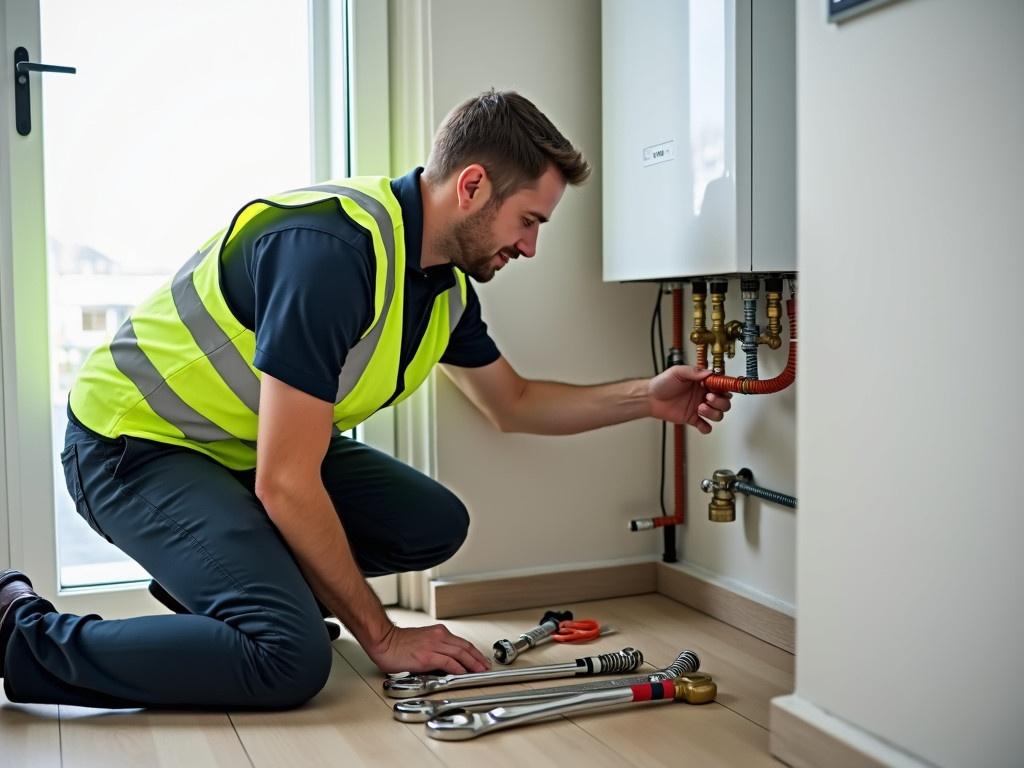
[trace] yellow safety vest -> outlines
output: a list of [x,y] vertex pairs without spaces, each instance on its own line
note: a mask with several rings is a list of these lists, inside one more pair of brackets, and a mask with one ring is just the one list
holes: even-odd
[[271,207],[298,208],[336,198],[346,214],[371,235],[376,260],[373,320],[347,354],[340,375],[332,419],[339,430],[351,429],[381,408],[401,386],[396,403],[411,395],[442,356],[466,303],[466,276],[457,268],[455,285],[435,298],[427,328],[399,383],[406,260],[402,211],[386,177],[365,177],[334,181],[251,202],[237,213],[229,226],[208,240],[168,283],[133,310],[110,342],[94,350],[83,365],[70,394],[70,406],[77,419],[90,429],[110,438],[126,435],[184,446],[202,452],[231,469],[249,469],[255,466],[261,372],[254,368],[255,334],[234,318],[220,288],[220,253],[259,213]]

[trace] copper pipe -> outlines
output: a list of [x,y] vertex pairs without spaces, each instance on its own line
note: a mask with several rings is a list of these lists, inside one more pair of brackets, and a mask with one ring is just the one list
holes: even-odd
[[797,301],[795,297],[787,301],[787,314],[789,319],[790,335],[788,359],[786,367],[780,375],[772,379],[764,380],[756,380],[743,377],[735,377],[720,375],[713,375],[707,378],[704,382],[705,387],[711,391],[724,392],[733,392],[747,394],[768,394],[778,392],[788,387],[794,381],[796,376],[798,339],[797,330]]
[[[647,530],[654,528],[679,525],[685,523],[685,434],[683,425],[673,425],[673,444],[674,515],[635,520],[631,522],[631,530]],[[681,354],[683,341],[682,292],[681,287],[673,287],[672,292],[673,321],[672,326],[673,351]],[[666,555],[672,554],[670,558],[666,556],[666,562],[675,562],[674,542],[669,540],[670,533],[666,531]]]

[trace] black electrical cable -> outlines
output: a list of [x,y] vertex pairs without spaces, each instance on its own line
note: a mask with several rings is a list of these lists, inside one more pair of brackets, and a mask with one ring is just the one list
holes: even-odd
[[[652,316],[650,335],[650,341],[654,374],[660,373],[665,360],[664,347],[664,342],[661,319],[661,310],[663,291],[662,283],[657,284],[657,295]],[[664,498],[665,473],[666,435],[666,423],[662,420],[661,427],[661,468],[659,488],[659,499],[662,516],[667,516]],[[656,348],[655,340],[656,328],[657,332],[658,344]],[[660,348],[660,359],[658,354]]]

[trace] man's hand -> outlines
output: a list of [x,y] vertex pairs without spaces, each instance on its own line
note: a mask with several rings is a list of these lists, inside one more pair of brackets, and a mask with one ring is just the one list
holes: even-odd
[[714,373],[709,370],[701,370],[688,366],[673,366],[650,380],[648,393],[652,416],[676,424],[689,424],[705,435],[713,430],[708,421],[720,422],[731,406],[731,393],[720,394],[710,392],[703,386],[703,381]]
[[380,642],[366,649],[370,657],[383,672],[428,672],[439,670],[453,674],[487,671],[491,666],[477,648],[464,639],[453,634],[440,623],[431,626],[416,628],[401,628],[393,625]]

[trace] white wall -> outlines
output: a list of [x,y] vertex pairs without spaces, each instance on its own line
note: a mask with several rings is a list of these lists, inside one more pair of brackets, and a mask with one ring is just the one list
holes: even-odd
[[960,0],[901,0],[838,26],[825,23],[823,0],[800,0],[798,19],[799,252],[802,274],[802,363],[798,444],[800,512],[799,542],[797,695],[935,765],[1019,765],[1024,751],[1021,634],[1024,629],[1020,463],[1024,408],[1014,386],[1023,371],[1017,357],[1024,208],[1024,2],[1012,0],[965,3]]
[[[592,0],[530,0],[526,2],[435,0],[429,5],[434,125],[458,102],[489,87],[514,88],[533,100],[592,161],[596,172],[586,186],[568,190],[552,222],[543,227],[537,259],[516,262],[480,290],[485,318],[501,351],[524,376],[586,384],[650,374],[648,334],[656,288],[648,284],[603,284],[601,262],[601,168],[600,5]],[[660,429],[652,420],[581,435],[557,438],[498,434],[442,375],[437,377],[437,476],[467,502],[473,518],[469,542],[440,572],[450,576],[657,555],[661,550],[661,532],[628,533],[629,519],[656,515]],[[689,561],[790,605],[794,600],[794,514],[753,500],[735,524],[713,524],[707,521],[707,499],[697,484],[715,468],[749,466],[767,486],[794,492],[794,394],[775,397],[740,401],[728,424],[708,439],[691,432],[688,492],[691,522],[681,540],[681,553]],[[769,372],[782,368],[784,351],[764,365]],[[741,317],[737,293],[730,315]],[[742,370],[742,355],[732,364]],[[665,493],[671,506],[671,483]],[[688,299],[684,315],[689,326]]]
[[[590,384],[642,375],[650,369],[646,329],[656,290],[649,285],[605,285],[601,277],[601,197],[600,8],[589,0],[531,0],[525,2],[434,0],[430,6],[434,125],[458,102],[490,87],[515,89],[531,99],[595,165],[595,173],[584,187],[568,189],[550,224],[542,226],[537,258],[513,263],[490,283],[478,287],[486,320],[501,351],[523,376]],[[650,537],[628,533],[630,518],[649,514],[656,503],[658,432],[652,421],[623,425],[582,436],[546,437],[502,434],[495,431],[442,374],[437,377],[437,478],[457,492],[470,508],[473,520],[468,544],[440,571],[445,576],[649,555],[655,550]]]

